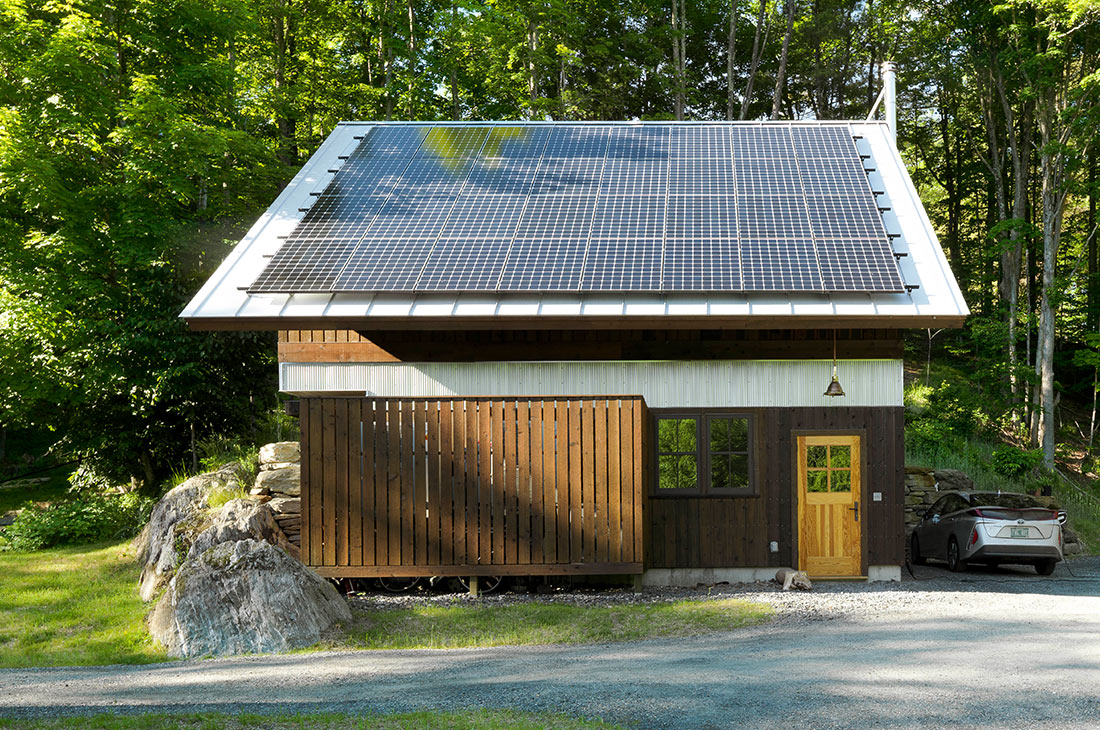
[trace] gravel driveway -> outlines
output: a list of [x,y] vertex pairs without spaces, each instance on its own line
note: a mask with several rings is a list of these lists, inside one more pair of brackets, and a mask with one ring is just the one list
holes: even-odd
[[[899,584],[820,583],[812,593],[778,593],[762,584],[721,587],[711,593],[769,602],[777,608],[777,621],[728,634],[601,646],[501,648],[480,650],[345,652],[185,662],[139,667],[0,670],[0,716],[108,712],[220,710],[230,712],[384,711],[479,706],[557,711],[580,716],[596,716],[641,728],[877,728],[1100,728],[1100,559],[1086,558],[1060,567],[1053,578],[1039,578],[1029,569],[974,570],[959,577],[929,565]],[[642,600],[666,600],[671,593],[705,596],[705,591],[647,592]],[[614,594],[576,598],[580,602],[629,599]]]

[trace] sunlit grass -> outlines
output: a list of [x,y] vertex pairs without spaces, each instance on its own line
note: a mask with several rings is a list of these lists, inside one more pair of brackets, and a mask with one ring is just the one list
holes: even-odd
[[153,642],[144,628],[145,607],[137,595],[138,570],[127,543],[54,549],[25,553],[0,553],[0,667],[10,667],[148,663],[169,658]]
[[355,612],[355,618],[344,639],[328,645],[333,648],[394,649],[484,647],[508,645],[571,644],[619,642],[661,637],[681,637],[736,629],[768,620],[773,612],[770,606],[733,599],[726,599],[596,607],[537,602],[509,605],[467,606],[424,606]]
[[614,730],[620,727],[597,720],[585,720],[557,714],[485,710],[468,710],[457,712],[423,712],[383,715],[375,714],[356,716],[329,714],[287,715],[244,715],[232,716],[221,714],[153,715],[121,716],[103,715],[87,718],[60,718],[40,720],[0,720],[0,730],[68,730],[76,728],[102,730],[157,730],[161,728],[180,730],[248,730],[255,728],[278,730],[497,730]]

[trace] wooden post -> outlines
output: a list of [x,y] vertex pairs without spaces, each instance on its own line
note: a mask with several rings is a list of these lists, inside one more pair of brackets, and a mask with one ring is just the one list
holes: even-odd
[[469,580],[469,595],[474,598],[478,598],[479,594],[478,576],[471,576]]

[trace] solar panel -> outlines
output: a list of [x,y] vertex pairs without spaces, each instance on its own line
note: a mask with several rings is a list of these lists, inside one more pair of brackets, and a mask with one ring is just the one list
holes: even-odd
[[252,292],[517,291],[899,291],[904,288],[883,223],[848,126],[843,124],[462,124],[373,125],[248,291]]

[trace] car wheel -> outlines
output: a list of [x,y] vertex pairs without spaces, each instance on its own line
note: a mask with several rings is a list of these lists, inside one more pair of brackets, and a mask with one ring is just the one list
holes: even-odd
[[919,540],[915,532],[911,535],[910,542],[910,561],[912,565],[926,565],[926,560],[922,555],[920,551]]
[[[479,594],[487,594],[496,591],[501,585],[503,580],[501,576],[480,576],[478,582],[479,583],[478,590]],[[469,580],[461,576],[458,580],[464,590],[469,590]]]
[[378,579],[378,584],[384,591],[392,593],[401,593],[411,591],[420,583],[420,577],[414,577],[405,578],[399,577],[385,577]]
[[960,550],[956,539],[953,536],[949,541],[947,552],[947,568],[953,572],[964,572],[966,569],[966,562],[960,558]]
[[1045,576],[1051,575],[1055,569],[1057,561],[1053,559],[1046,559],[1036,563],[1035,567],[1037,574]]

